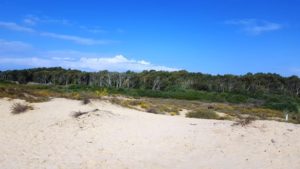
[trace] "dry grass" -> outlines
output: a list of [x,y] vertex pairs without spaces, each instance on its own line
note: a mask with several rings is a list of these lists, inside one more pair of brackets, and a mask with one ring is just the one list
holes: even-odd
[[146,110],[146,112],[156,114],[160,114],[158,110],[156,108],[152,107],[153,108],[148,108],[150,109]]
[[115,98],[115,97],[109,100],[112,102],[112,103],[120,105],[124,107],[135,109],[142,110],[140,109],[147,111],[151,107],[149,103],[145,102],[142,100],[131,99],[125,98],[127,99]]
[[51,93],[47,90],[36,90],[38,91],[33,91],[33,94],[40,97],[50,97],[51,95]]
[[117,97],[113,97],[110,99],[109,100],[111,103],[121,105],[121,99],[115,98]]
[[48,99],[50,98],[43,95],[42,95],[36,91],[29,90],[21,88],[7,87],[0,87],[0,98],[7,97],[7,98],[18,99],[26,100],[28,102],[42,102],[50,100]]
[[150,107],[149,104],[148,104],[144,102],[142,102],[139,106],[143,109],[148,109]]
[[178,115],[179,115],[179,112],[169,112],[169,115],[173,116]]
[[16,103],[11,107],[11,113],[13,114],[17,114],[24,113],[29,110],[33,110],[33,107],[29,105],[26,104]]
[[244,127],[250,124],[255,120],[257,120],[253,117],[249,116],[243,119],[241,119],[236,122],[232,124],[232,126],[236,126],[240,125],[240,126]]

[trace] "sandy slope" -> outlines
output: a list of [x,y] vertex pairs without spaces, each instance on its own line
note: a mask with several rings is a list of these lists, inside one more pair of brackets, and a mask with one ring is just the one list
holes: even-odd
[[[77,169],[81,168],[104,169],[225,169],[300,169],[300,125],[291,124],[268,121],[258,121],[245,128],[238,126],[231,126],[232,122],[228,121],[202,120],[151,114],[125,108],[102,101],[94,101],[88,105],[83,105],[78,101],[63,99],[54,99],[49,102],[32,104],[36,109],[23,114],[11,115],[9,108],[15,102],[22,102],[18,100],[10,101],[1,98],[0,103],[0,169],[40,169],[44,168],[51,169]],[[90,113],[75,120],[71,115],[76,110],[89,111],[98,108],[100,111]]]

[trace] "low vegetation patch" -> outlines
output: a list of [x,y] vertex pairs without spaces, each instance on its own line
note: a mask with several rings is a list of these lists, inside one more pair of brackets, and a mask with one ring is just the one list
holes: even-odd
[[18,114],[23,113],[29,110],[31,110],[34,108],[31,106],[26,104],[16,103],[11,107],[11,113],[14,114]]
[[169,115],[173,116],[178,115],[180,114],[177,112],[169,112]]
[[95,92],[98,97],[108,96],[108,92],[107,88],[102,88],[104,89],[96,90]]
[[149,107],[149,105],[147,103],[143,102],[139,105],[139,106],[144,109],[148,109]]
[[218,114],[211,110],[199,109],[199,110],[187,113],[186,116],[191,118],[195,118],[210,119],[219,119],[219,118]]
[[[227,120],[242,119],[247,116],[252,116],[258,119],[285,121],[284,111],[290,112],[290,114],[288,122],[296,123],[300,123],[300,98],[289,96],[276,94],[244,93],[232,93],[194,90],[186,89],[174,90],[170,88],[166,88],[163,90],[156,90],[128,88],[98,87],[94,85],[80,85],[74,84],[68,85],[55,83],[45,84],[28,84],[22,83],[18,84],[10,82],[2,81],[0,84],[0,98],[6,97],[8,98],[25,100],[28,102],[40,102],[47,101],[53,97],[58,97],[81,100],[83,104],[88,104],[90,99],[107,99],[116,104],[130,108],[151,113],[159,114],[176,115],[183,109],[190,111],[186,117],[200,118],[225,119]],[[224,117],[221,113],[226,114]]]
[[147,108],[146,112],[155,114],[159,114],[159,112],[156,108],[152,107],[148,109]]

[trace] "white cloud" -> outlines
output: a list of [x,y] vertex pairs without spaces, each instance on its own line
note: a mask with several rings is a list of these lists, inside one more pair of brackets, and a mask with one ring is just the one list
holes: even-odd
[[152,64],[148,62],[142,61],[131,60],[121,55],[119,55],[112,57],[107,57],[87,58],[85,57],[77,59],[65,58],[51,57],[53,58],[28,57],[30,58],[12,57],[0,57],[0,64],[7,64],[20,66],[33,67],[55,67],[60,66],[66,68],[85,70],[92,71],[106,70],[115,71],[125,71],[129,70],[133,71],[154,70],[175,71],[179,69],[164,66],[156,65]]
[[21,26],[15,23],[11,22],[1,22],[0,20],[0,27],[3,28],[15,31],[22,32],[26,32],[31,33],[35,32],[35,30],[27,27]]
[[226,24],[239,26],[242,30],[243,31],[249,34],[254,35],[259,35],[266,32],[274,31],[282,29],[283,27],[281,24],[267,21],[263,20],[251,19],[243,19],[239,20],[230,20],[225,22]]
[[[60,67],[76,69],[91,71],[108,70],[113,71],[125,71],[129,70],[134,71],[155,70],[175,71],[179,69],[158,65],[153,64],[144,60],[139,60],[129,59],[122,55],[118,55],[111,57],[103,57],[103,55],[95,53],[91,53],[75,51],[71,50],[59,51],[46,51],[32,52],[32,53],[24,51],[24,52],[19,54],[14,53],[8,54],[10,55],[0,53],[0,65],[12,65],[12,69],[14,66],[23,67],[55,67],[60,66]],[[27,57],[23,57],[24,54]]]
[[[18,25],[18,24],[10,22],[1,22],[0,20],[0,28],[4,28],[9,30],[21,32],[34,33],[38,35],[52,38],[57,39],[69,41],[79,44],[86,45],[100,45],[109,44],[117,42],[118,41],[106,40],[101,40],[89,38],[82,37],[70,35],[60,34],[49,32],[42,32],[34,30],[34,29]],[[27,21],[30,22],[32,21]],[[34,23],[33,21],[32,23]]]

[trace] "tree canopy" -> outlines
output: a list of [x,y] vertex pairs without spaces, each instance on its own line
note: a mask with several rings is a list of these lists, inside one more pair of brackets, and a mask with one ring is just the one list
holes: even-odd
[[130,71],[124,72],[110,72],[105,70],[97,72],[85,72],[77,70],[65,69],[58,67],[51,68],[40,68],[20,70],[12,70],[0,72],[0,80],[12,81],[16,81],[22,84],[32,82],[44,84],[63,85],[68,85],[72,84],[81,85],[87,85],[103,87],[120,88],[148,89],[161,91],[170,90],[192,89],[202,91],[211,91],[218,92],[262,94],[266,93],[287,95],[299,97],[300,95],[300,80],[298,76],[284,77],[277,74],[269,73],[259,73],[255,74],[249,73],[245,75],[238,76],[229,74],[223,75],[214,75],[199,73],[191,73],[183,70],[171,72],[149,70],[151,71],[144,71],[139,73]]

